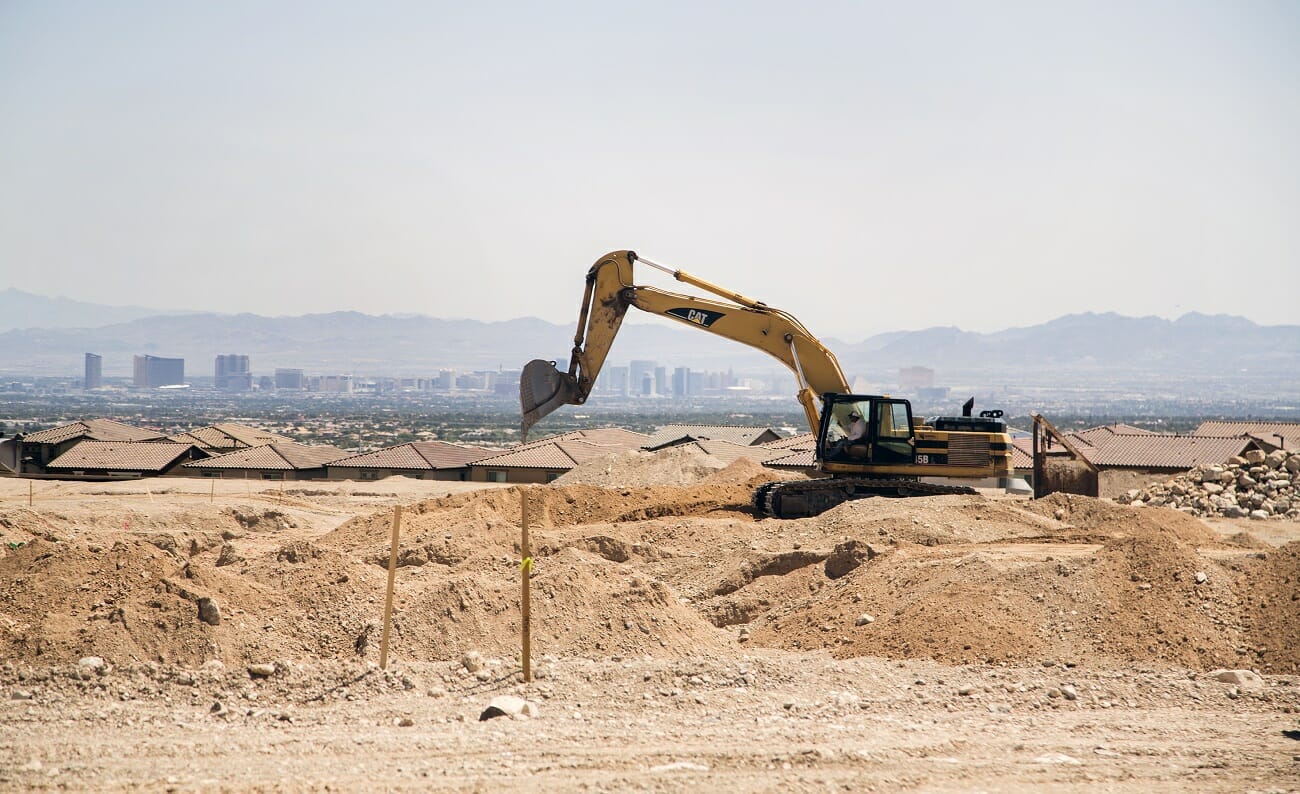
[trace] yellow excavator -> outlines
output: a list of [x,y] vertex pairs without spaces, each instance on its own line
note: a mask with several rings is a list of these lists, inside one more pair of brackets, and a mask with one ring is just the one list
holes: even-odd
[[[564,404],[582,405],[587,400],[629,306],[762,350],[784,363],[795,375],[800,389],[797,396],[815,438],[815,465],[825,477],[767,483],[755,490],[753,505],[758,514],[781,518],[814,516],[846,501],[875,496],[916,496],[975,492],[971,486],[933,482],[933,478],[973,480],[997,477],[1004,485],[1013,475],[1011,441],[1000,411],[984,411],[972,417],[973,400],[966,402],[962,415],[917,421],[907,400],[885,396],[852,394],[836,357],[792,315],[741,294],[637,256],[633,251],[614,251],[598,259],[589,270],[568,372],[560,372],[553,361],[533,360],[524,367],[520,379],[521,433],[525,441],[530,427]],[[634,283],[633,273],[636,262],[655,268],[682,282],[717,295],[722,301],[675,293]]]

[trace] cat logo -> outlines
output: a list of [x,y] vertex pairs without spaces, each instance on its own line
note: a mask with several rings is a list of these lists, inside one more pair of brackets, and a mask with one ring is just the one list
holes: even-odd
[[723,313],[706,310],[683,308],[668,309],[665,313],[667,314],[697,325],[705,327],[709,327],[719,319],[726,315]]

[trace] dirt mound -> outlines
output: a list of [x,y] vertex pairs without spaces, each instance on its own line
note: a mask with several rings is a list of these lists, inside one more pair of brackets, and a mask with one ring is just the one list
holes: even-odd
[[[528,494],[533,565],[533,623],[537,654],[687,658],[701,650],[743,652],[744,644],[829,652],[835,656],[921,657],[959,663],[1067,661],[1087,665],[1162,663],[1202,668],[1251,664],[1284,673],[1300,665],[1296,602],[1300,595],[1300,543],[1265,551],[1226,541],[1185,513],[1059,495],[1035,502],[983,495],[861,500],[797,522],[755,518],[750,508],[751,488],[772,475],[744,459],[692,485],[602,488],[583,484],[477,489],[404,505],[391,651],[396,659],[456,659],[468,649],[513,660],[519,643],[521,499]],[[8,506],[0,514],[0,656],[60,665],[90,654],[116,662],[161,660],[194,666],[212,658],[233,664],[289,659],[377,660],[392,527],[388,498],[340,524],[343,498],[332,491],[316,508],[239,497],[223,505],[163,498],[86,497],[71,490],[43,508]]]
[[1120,537],[1152,529],[1167,530],[1182,541],[1200,547],[1215,547],[1223,545],[1222,538],[1208,526],[1194,516],[1173,509],[1153,508],[1136,508],[1086,496],[1058,493],[1040,499],[1026,502],[1026,509],[1043,516],[1051,517],[1078,529],[1099,531],[1111,537]]
[[[873,499],[840,507],[824,516],[828,525],[871,547],[871,553],[841,578],[817,574],[815,565],[805,568],[791,588],[765,582],[757,599],[741,589],[707,605],[719,626],[751,619],[750,643],[787,648],[825,648],[835,656],[918,656],[957,663],[1052,660],[1083,664],[1165,663],[1201,669],[1242,665],[1242,648],[1266,648],[1250,655],[1280,672],[1298,668],[1300,656],[1296,554],[1276,554],[1265,564],[1248,565],[1256,556],[1228,556],[1222,562],[1200,553],[1198,546],[1219,546],[1213,532],[1158,511],[1113,510],[1096,500],[1076,501],[1074,516],[1105,543],[1046,537],[1055,521],[1014,521],[1014,507],[997,506],[994,512],[973,498],[942,498],[950,501],[906,500],[919,529],[908,535],[906,522]],[[1261,587],[1275,594],[1253,609],[1250,596],[1238,597],[1240,586]],[[992,530],[963,528],[960,515],[992,518]],[[943,512],[949,513],[949,525],[937,526]],[[1243,567],[1259,580],[1240,577]]]
[[1258,553],[1241,560],[1242,577],[1238,586],[1242,607],[1243,632],[1252,642],[1252,655],[1265,672],[1300,672],[1300,542],[1292,542],[1266,553]]
[[1025,511],[1022,501],[999,501],[981,496],[955,496],[914,497],[906,500],[871,498],[847,502],[817,517],[830,532],[853,536],[863,535],[887,542],[907,542],[931,545],[958,543],[983,543],[1001,540],[1049,537],[1061,533],[1061,524]]
[[579,465],[554,480],[555,485],[590,485],[608,487],[634,487],[676,485],[691,485],[701,482],[716,472],[726,467],[726,463],[694,446],[676,446],[652,452],[634,450],[598,458]]

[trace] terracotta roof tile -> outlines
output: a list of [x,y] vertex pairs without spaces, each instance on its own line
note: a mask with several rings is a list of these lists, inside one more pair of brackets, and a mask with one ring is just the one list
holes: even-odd
[[816,467],[815,452],[811,449],[797,450],[785,455],[768,460],[763,464],[766,466],[783,469],[789,468],[794,469],[808,469]]
[[1080,446],[1079,451],[1093,464],[1100,467],[1160,468],[1167,469],[1190,469],[1199,464],[1219,464],[1255,445],[1254,441],[1243,437],[1226,438],[1192,435],[1148,434],[1135,435],[1115,434],[1108,437],[1101,444],[1094,446]]
[[329,465],[363,468],[380,468],[422,470],[461,468],[473,462],[499,453],[497,451],[436,441],[425,441],[408,443],[366,453],[354,455],[334,461]]
[[141,441],[160,440],[165,438],[165,434],[157,431],[145,429],[106,419],[92,419],[74,422],[24,435],[23,441],[27,443],[58,444],[79,437],[103,441]]
[[[1223,437],[1245,435],[1257,438],[1272,446],[1280,446],[1285,449],[1292,450],[1300,449],[1300,422],[1263,422],[1241,421],[1208,421],[1203,423],[1194,431],[1194,435],[1202,435]],[[1276,436],[1282,436],[1281,441]]]
[[662,427],[643,444],[644,449],[653,450],[686,440],[699,440],[703,439],[728,441],[736,444],[751,445],[755,443],[765,434],[780,435],[774,428],[746,426],[726,426],[674,424]]
[[290,442],[264,445],[236,451],[206,459],[185,464],[185,469],[232,469],[294,470],[319,468],[348,455],[345,451],[326,446],[310,446]]
[[163,472],[188,453],[193,445],[189,444],[154,441],[111,441],[83,440],[50,462],[46,468],[52,471],[91,469],[115,471]]
[[470,466],[477,467],[568,469],[587,461],[603,455],[615,454],[635,448],[622,445],[601,445],[582,440],[558,440],[529,445],[476,461]]
[[804,433],[775,440],[761,445],[771,449],[814,449],[816,442],[816,436],[812,433]]

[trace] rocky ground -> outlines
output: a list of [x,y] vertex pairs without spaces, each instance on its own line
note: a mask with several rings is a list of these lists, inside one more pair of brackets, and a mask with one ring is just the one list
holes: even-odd
[[[860,501],[799,521],[756,520],[747,508],[750,488],[767,476],[756,464],[630,456],[591,463],[556,485],[520,488],[392,479],[374,483],[289,483],[268,488],[195,480],[33,484],[0,479],[0,788],[157,791],[444,790],[950,790],[1293,791],[1300,787],[1300,526],[1289,518],[1201,520],[1178,510],[1058,495],[1036,502],[996,495]],[[520,501],[530,502],[533,681],[523,683],[520,668]],[[388,668],[378,669],[393,506],[404,508]],[[498,697],[507,715],[479,720]]]

